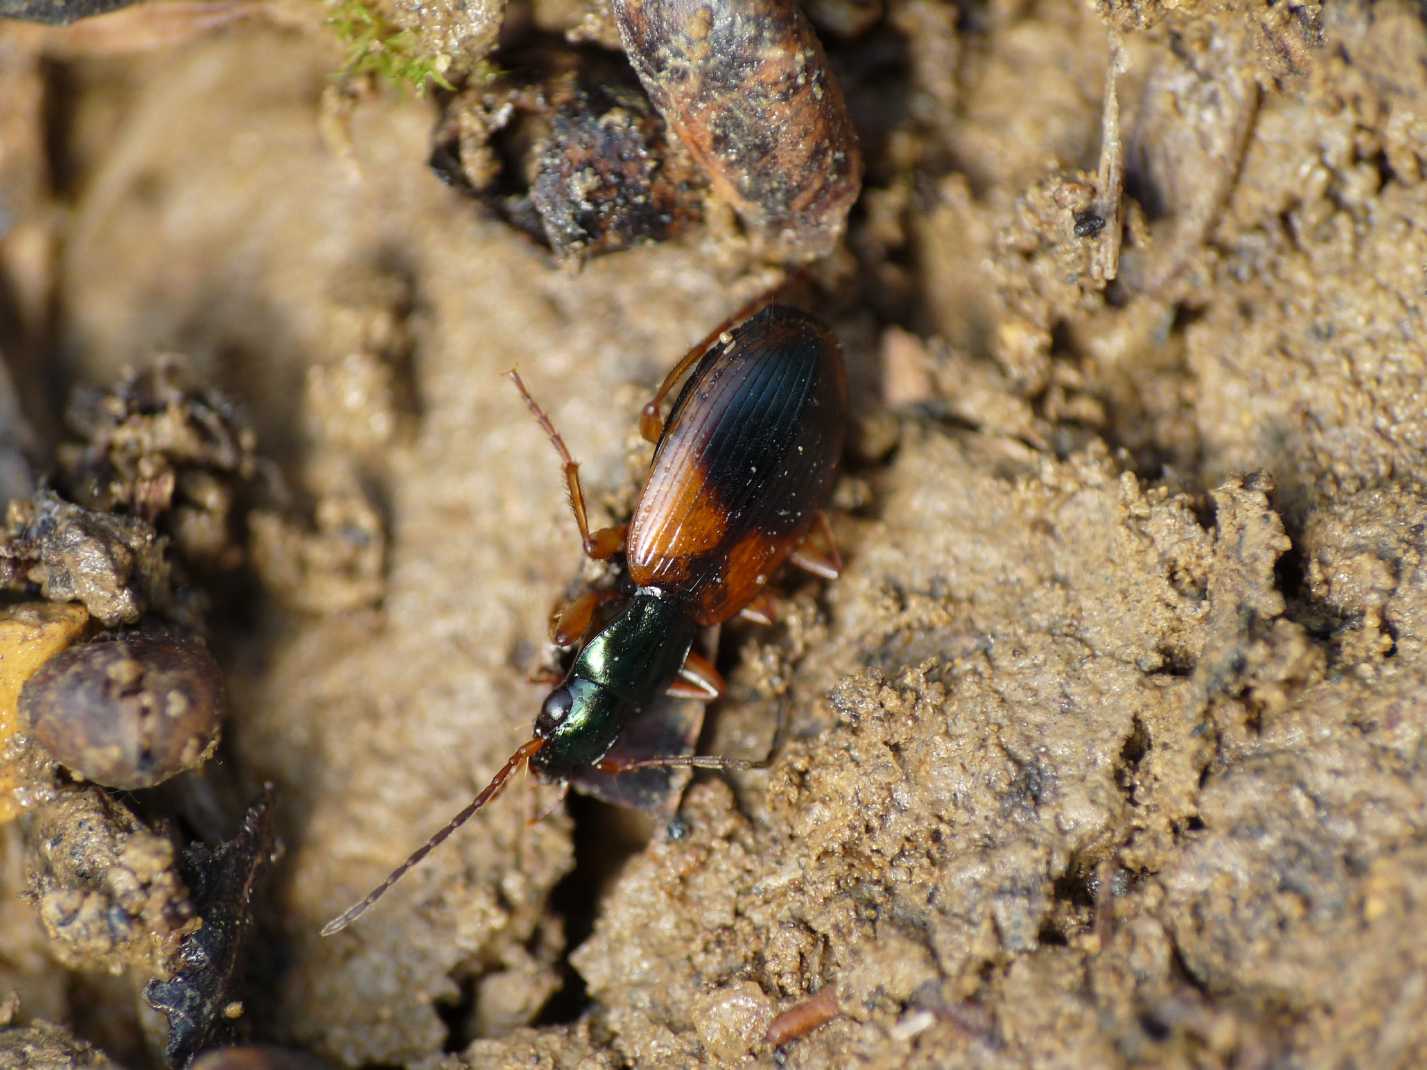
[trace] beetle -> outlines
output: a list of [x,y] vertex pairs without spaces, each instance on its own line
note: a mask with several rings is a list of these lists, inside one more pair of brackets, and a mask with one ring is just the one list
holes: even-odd
[[[562,460],[572,509],[586,556],[603,560],[622,554],[632,589],[611,612],[597,618],[596,610],[612,596],[589,591],[556,613],[555,640],[580,645],[569,670],[543,701],[531,739],[520,746],[478,795],[369,894],[322,929],[323,936],[337,933],[361,915],[413,867],[505,788],[510,776],[525,765],[543,780],[562,783],[589,767],[615,774],[658,765],[748,769],[751,763],[709,756],[668,755],[634,759],[608,756],[625,729],[667,692],[710,700],[722,694],[723,684],[714,666],[692,649],[696,632],[738,616],[769,619],[766,583],[786,560],[831,579],[841,568],[822,510],[835,483],[847,418],[847,385],[840,345],[813,316],[788,306],[766,304],[754,314],[720,327],[679,361],[641,412],[640,431],[656,448],[628,525],[591,531],[578,469],[560,435],[514,370],[510,376]],[[829,538],[821,554],[804,540],[819,521]],[[666,420],[659,415],[664,399],[683,380]]]

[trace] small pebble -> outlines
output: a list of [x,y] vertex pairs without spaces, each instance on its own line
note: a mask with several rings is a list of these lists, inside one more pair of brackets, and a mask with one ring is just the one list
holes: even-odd
[[143,631],[69,648],[49,660],[24,686],[19,703],[21,718],[36,742],[53,758],[79,776],[105,786],[130,789],[150,787],[203,763],[217,744],[223,711],[222,674],[201,640],[175,634]]

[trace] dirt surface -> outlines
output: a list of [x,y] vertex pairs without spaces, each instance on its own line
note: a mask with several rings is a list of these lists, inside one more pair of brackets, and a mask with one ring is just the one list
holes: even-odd
[[[171,352],[252,441],[245,482],[205,513],[202,473],[166,483],[189,512],[153,521],[186,562],[230,696],[221,771],[251,788],[273,781],[280,857],[256,904],[264,944],[243,1009],[254,1041],[305,1050],[336,1066],[597,1068],[772,1065],[769,1024],[811,998],[836,1015],[776,1054],[787,1066],[1410,1066],[1427,1039],[1427,83],[1427,22],[1418,3],[1276,5],[1235,15],[1219,4],[888,3],[809,4],[863,143],[865,188],[843,243],[803,289],[846,347],[855,427],[832,523],[848,567],[832,585],[790,575],[776,627],[725,627],[719,659],[730,693],[710,711],[701,751],[760,758],[787,714],[770,770],[696,777],[676,820],[652,822],[578,798],[531,826],[554,792],[516,786],[353,927],[325,941],[316,933],[468,800],[531,730],[548,610],[581,568],[555,455],[502,373],[515,365],[567,437],[602,523],[628,511],[647,452],[636,436],[638,407],[684,348],[778,278],[717,203],[680,238],[567,268],[427,169],[438,102],[331,86],[343,54],[312,19],[272,12],[156,50],[40,60],[46,37],[0,33],[0,99],[29,102],[0,118],[0,346],[50,457],[72,392],[127,382],[125,368]],[[77,970],[74,949],[50,945],[24,889],[29,817],[0,827],[0,1023],[0,1051],[49,1043],[61,1065],[163,1065],[131,986]],[[598,22],[582,5],[509,4],[511,37]],[[1107,130],[1123,139],[1123,201],[1111,197],[1099,152]],[[1102,112],[1113,39],[1123,48],[1117,129]]]

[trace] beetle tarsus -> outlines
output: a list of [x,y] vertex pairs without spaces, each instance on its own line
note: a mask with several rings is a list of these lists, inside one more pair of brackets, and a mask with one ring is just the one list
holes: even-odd
[[811,545],[811,538],[807,538],[789,554],[789,563],[820,578],[831,581],[838,579],[844,567],[826,512],[820,512],[817,519],[824,546]]
[[[691,650],[687,655],[679,674],[679,678],[671,687],[669,693],[704,701],[714,701],[721,697],[726,689],[726,685],[722,675],[710,660],[697,652]],[[675,691],[681,683],[688,685],[687,689]]]

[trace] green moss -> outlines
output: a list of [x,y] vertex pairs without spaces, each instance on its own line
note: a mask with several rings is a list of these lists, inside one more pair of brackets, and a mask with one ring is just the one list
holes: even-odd
[[349,77],[371,73],[389,82],[411,89],[419,95],[425,93],[429,82],[449,91],[455,88],[442,74],[441,57],[422,52],[420,39],[413,31],[399,28],[362,0],[328,0],[331,11],[327,21],[347,47],[347,61],[339,76]]

